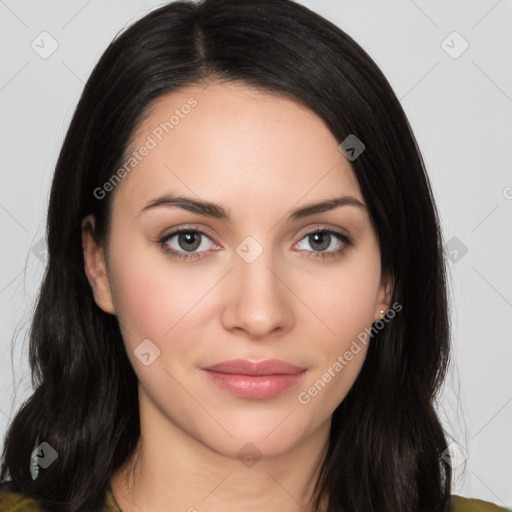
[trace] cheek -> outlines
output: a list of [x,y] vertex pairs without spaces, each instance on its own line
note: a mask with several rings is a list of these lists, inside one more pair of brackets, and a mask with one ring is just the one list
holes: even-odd
[[160,341],[175,322],[174,318],[179,313],[180,305],[184,304],[183,296],[184,289],[176,274],[161,268],[162,263],[156,248],[147,249],[149,242],[145,241],[133,242],[128,248],[128,241],[120,237],[113,242],[110,257],[112,293],[119,324],[126,344],[132,349],[144,339],[148,338],[154,341],[162,349]]
[[149,269],[143,267],[139,268],[132,265],[127,267],[126,262],[116,268],[116,271],[112,273],[112,280],[115,288],[114,299],[118,320],[126,343],[133,348],[138,343],[147,338],[154,340],[160,338],[169,327],[167,316],[172,317],[172,313],[168,309],[168,304],[169,287],[161,279],[157,280],[153,272]]
[[364,249],[366,251],[354,252],[339,264],[331,266],[327,265],[307,274],[307,278],[302,277],[299,281],[300,286],[296,294],[301,297],[314,314],[308,315],[310,324],[315,323],[318,328],[318,342],[323,345],[323,353],[328,354],[335,350],[341,350],[345,345],[349,345],[354,338],[373,322],[380,282],[380,257],[378,252]]
[[356,272],[341,276],[336,284],[337,291],[336,296],[330,303],[330,312],[332,316],[333,329],[338,337],[344,342],[357,336],[358,334],[372,323],[374,315],[378,289],[379,277],[372,268],[363,267],[361,272]]
[[140,242],[140,246],[132,246],[125,253],[121,249],[123,245],[119,239],[116,251],[111,253],[111,278],[113,298],[120,329],[128,351],[133,360],[133,351],[144,339],[149,339],[161,350],[162,360],[170,361],[178,357],[185,362],[194,355],[189,350],[195,346],[189,341],[199,338],[199,331],[204,325],[204,310],[208,303],[206,295],[220,278],[210,273],[193,271],[192,266],[187,267],[187,263],[177,265],[168,260],[164,252],[158,248],[150,247],[147,241]]
[[308,350],[316,356],[316,362],[310,377],[298,392],[298,401],[304,405],[309,404],[314,409],[318,408],[318,414],[324,408],[332,413],[349,391],[361,370],[371,338],[368,334],[373,321],[380,281],[380,256],[378,252],[365,250],[352,255],[334,269],[327,270],[323,269],[315,275],[302,280],[301,293],[315,314],[308,319],[310,337]]

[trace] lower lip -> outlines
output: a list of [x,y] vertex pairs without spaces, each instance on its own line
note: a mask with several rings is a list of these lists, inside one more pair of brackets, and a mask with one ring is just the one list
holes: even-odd
[[238,374],[231,374],[206,370],[205,371],[209,377],[216,385],[238,397],[254,399],[266,399],[274,397],[289,389],[298,383],[302,379],[307,370],[297,374],[280,374],[255,376]]

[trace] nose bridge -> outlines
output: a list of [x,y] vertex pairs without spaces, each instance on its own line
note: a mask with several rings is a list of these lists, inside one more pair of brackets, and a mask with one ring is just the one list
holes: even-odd
[[268,241],[268,238],[261,242],[252,236],[248,236],[236,247],[235,269],[235,273],[238,283],[242,287],[238,292],[255,295],[268,295],[268,300],[272,300],[279,293],[277,279],[273,270],[275,266],[274,256],[274,252]]
[[247,236],[236,248],[236,253],[234,257],[234,267],[232,275],[233,281],[228,285],[234,287],[228,293],[229,301],[226,305],[225,318],[226,328],[232,329],[237,327],[245,330],[253,336],[263,336],[275,329],[286,325],[290,319],[290,311],[286,303],[286,288],[283,283],[285,279],[275,270],[276,264],[272,247],[266,247],[252,236]]

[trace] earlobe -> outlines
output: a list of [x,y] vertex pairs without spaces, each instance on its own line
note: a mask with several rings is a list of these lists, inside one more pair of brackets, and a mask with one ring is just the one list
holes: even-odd
[[96,304],[106,313],[115,314],[115,310],[113,302],[110,284],[110,280],[108,274],[104,251],[103,247],[99,246],[94,239],[95,219],[93,215],[89,215],[83,219],[81,227],[82,233],[82,243],[84,262],[84,270],[92,290]]
[[391,299],[393,292],[393,281],[392,277],[383,274],[381,281],[378,298],[374,315],[374,323],[382,319],[386,314],[389,308],[391,303]]

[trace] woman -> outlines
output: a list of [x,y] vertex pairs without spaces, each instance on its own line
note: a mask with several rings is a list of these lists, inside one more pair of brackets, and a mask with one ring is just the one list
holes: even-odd
[[237,510],[392,511],[501,510],[493,504],[452,496],[448,444],[433,405],[449,361],[449,333],[444,262],[438,216],[423,163],[402,108],[378,67],[350,37],[320,16],[288,0],[206,0],[198,4],[177,1],[153,11],[116,38],[103,55],[87,83],[69,129],[55,171],[48,212],[48,264],[31,331],[30,359],[37,386],[8,429],[3,456],[1,510],[101,511]]

